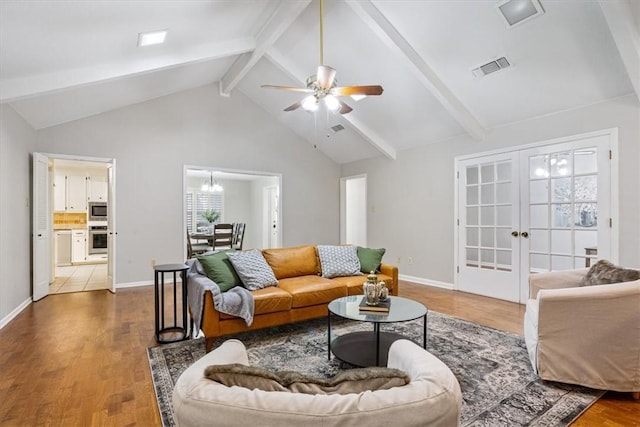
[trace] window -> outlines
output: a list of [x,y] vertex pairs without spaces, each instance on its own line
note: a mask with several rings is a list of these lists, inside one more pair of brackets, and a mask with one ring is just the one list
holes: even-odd
[[[208,225],[208,222],[201,216],[205,211],[211,209],[219,213],[221,219],[223,215],[223,200],[222,193],[189,192],[186,194],[187,221],[187,225],[191,233],[202,231],[197,229]],[[195,211],[194,208],[194,198],[195,200]]]

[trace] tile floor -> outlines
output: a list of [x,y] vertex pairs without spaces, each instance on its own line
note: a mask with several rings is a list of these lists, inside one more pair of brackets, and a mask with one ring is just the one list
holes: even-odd
[[97,264],[79,265],[56,267],[56,276],[54,282],[50,284],[49,291],[50,294],[55,294],[95,290],[108,289],[107,276],[107,263],[101,264]]

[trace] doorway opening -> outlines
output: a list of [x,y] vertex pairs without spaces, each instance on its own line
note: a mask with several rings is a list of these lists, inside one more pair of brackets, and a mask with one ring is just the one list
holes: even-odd
[[349,177],[341,178],[340,193],[340,236],[341,244],[350,244],[365,247],[367,246],[367,179],[366,175],[359,175]]
[[43,153],[33,153],[34,169],[33,234],[34,300],[53,294],[105,289],[115,292],[115,280],[114,276],[115,254],[114,241],[115,207],[113,202],[115,198],[115,160]]
[[[281,175],[273,173],[223,169],[214,167],[184,166],[184,203],[185,259],[189,259],[189,246],[193,255],[195,246],[205,252],[213,249],[211,231],[216,224],[243,224],[241,236],[242,240],[240,247],[244,249],[275,247],[280,247],[282,240],[281,197]],[[273,197],[264,198],[268,192]],[[270,235],[269,239],[265,240],[265,235]]]

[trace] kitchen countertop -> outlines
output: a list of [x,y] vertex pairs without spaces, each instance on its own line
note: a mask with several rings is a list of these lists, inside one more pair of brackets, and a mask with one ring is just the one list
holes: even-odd
[[87,230],[87,225],[85,224],[54,224],[53,226],[53,230],[55,231],[66,230]]

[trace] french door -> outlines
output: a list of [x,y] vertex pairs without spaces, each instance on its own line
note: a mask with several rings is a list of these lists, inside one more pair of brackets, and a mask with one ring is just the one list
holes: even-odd
[[557,143],[507,152],[457,160],[458,200],[457,289],[464,291],[522,303],[528,298],[528,276],[538,272],[564,270],[589,266],[597,258],[611,259],[612,251],[611,207],[612,201],[610,155],[612,134],[606,133]]

